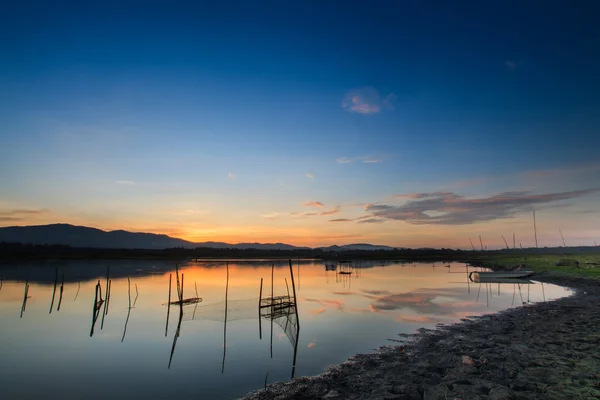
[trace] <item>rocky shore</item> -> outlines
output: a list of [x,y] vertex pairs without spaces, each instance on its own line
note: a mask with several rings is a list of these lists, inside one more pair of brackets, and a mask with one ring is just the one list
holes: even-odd
[[421,329],[417,334],[405,337],[406,343],[398,346],[381,348],[377,353],[357,355],[342,364],[331,367],[319,376],[297,378],[289,382],[271,384],[265,389],[248,394],[245,399],[396,399],[400,400],[507,399],[600,399],[600,285],[598,281],[549,275],[540,275],[537,280],[570,287],[576,291],[573,296],[550,302],[524,306],[492,315],[465,319],[459,323],[430,330]]

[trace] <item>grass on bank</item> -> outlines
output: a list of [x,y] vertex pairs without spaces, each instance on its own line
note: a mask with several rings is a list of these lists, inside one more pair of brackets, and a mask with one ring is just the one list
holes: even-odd
[[[517,254],[487,253],[481,254],[478,258],[480,261],[488,265],[503,266],[511,266],[524,264],[529,269],[540,272],[551,272],[555,274],[592,278],[600,279],[600,253],[588,253],[584,254],[580,253],[564,252],[565,253],[545,254],[529,254],[525,253]],[[567,265],[556,265],[562,261]],[[576,261],[580,262],[578,266],[572,261]]]

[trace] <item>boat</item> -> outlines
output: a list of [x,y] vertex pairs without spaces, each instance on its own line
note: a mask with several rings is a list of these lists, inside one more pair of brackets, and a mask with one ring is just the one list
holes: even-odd
[[469,273],[469,279],[474,282],[484,282],[490,283],[490,280],[495,279],[520,279],[530,277],[536,273],[533,271],[498,271],[482,272],[474,271]]

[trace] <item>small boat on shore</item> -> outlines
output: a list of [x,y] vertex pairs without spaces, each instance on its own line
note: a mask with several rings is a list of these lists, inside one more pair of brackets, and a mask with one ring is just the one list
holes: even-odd
[[469,273],[469,279],[473,282],[482,282],[491,283],[492,280],[521,279],[530,277],[536,273],[533,271],[498,271],[482,272],[474,271]]

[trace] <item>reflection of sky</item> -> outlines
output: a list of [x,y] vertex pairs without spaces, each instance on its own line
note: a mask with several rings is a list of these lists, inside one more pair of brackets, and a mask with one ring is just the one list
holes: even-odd
[[[269,347],[270,322],[262,320],[263,340],[259,340],[257,315],[231,310],[227,328],[227,350],[224,375],[221,370],[223,351],[223,322],[209,318],[210,305],[225,301],[225,268],[216,266],[189,265],[181,270],[185,276],[185,297],[195,295],[194,282],[204,300],[199,306],[196,320],[188,321],[192,308],[187,307],[171,369],[167,370],[168,359],[177,322],[177,312],[171,313],[168,337],[164,335],[165,327],[168,273],[140,276],[140,267],[150,268],[154,262],[113,262],[113,269],[131,267],[132,297],[137,284],[140,296],[131,312],[125,340],[120,343],[127,311],[127,278],[113,279],[110,308],[102,331],[98,320],[93,337],[89,337],[95,281],[82,282],[76,302],[77,282],[66,283],[60,311],[56,312],[59,290],[52,313],[48,313],[52,295],[52,285],[31,282],[27,307],[23,319],[19,319],[24,283],[5,280],[0,291],[0,349],[3,391],[10,399],[23,394],[22,385],[34,380],[37,385],[27,385],[27,398],[45,398],[50,390],[64,398],[80,398],[84,392],[87,398],[121,396],[167,397],[176,387],[182,397],[231,397],[262,386],[268,371],[270,382],[289,379],[294,349],[280,327],[274,326],[272,360]],[[463,317],[495,311],[510,307],[513,301],[513,285],[501,286],[499,296],[497,285],[466,284],[466,275],[448,273],[464,271],[464,266],[455,264],[450,267],[406,264],[364,269],[342,282],[335,273],[325,271],[321,264],[302,265],[299,276],[295,266],[301,328],[298,349],[296,376],[317,374],[329,365],[341,362],[353,354],[371,351],[402,332],[409,333],[422,326],[430,327],[439,322],[451,322]],[[263,295],[270,295],[270,266],[230,264],[229,301],[257,299],[259,291],[260,278],[264,278]],[[551,285],[522,285],[520,294],[516,289],[514,304],[520,304],[521,300],[534,302],[569,294],[564,289]],[[278,263],[275,273],[275,294],[285,294],[285,277],[291,284],[287,263]],[[99,263],[74,261],[58,271],[73,271],[79,268],[97,268],[100,276],[105,267]],[[256,302],[252,301],[248,309],[256,311]]]

